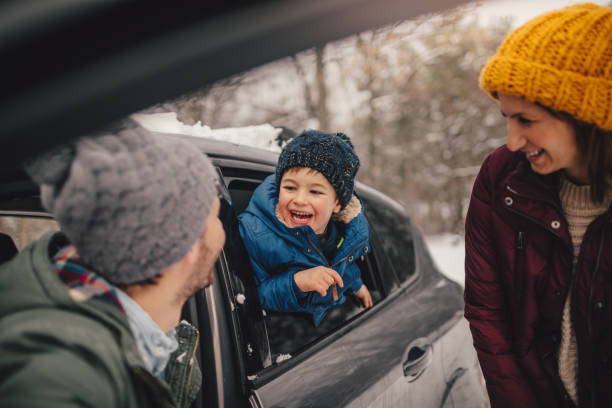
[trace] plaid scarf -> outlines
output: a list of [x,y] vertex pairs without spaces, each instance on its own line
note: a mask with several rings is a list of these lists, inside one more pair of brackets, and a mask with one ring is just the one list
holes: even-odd
[[164,333],[143,309],[126,294],[113,286],[86,266],[79,257],[75,245],[62,248],[53,259],[53,265],[57,274],[67,288],[72,299],[79,303],[92,299],[105,301],[117,306],[127,317],[136,345],[146,367],[152,374],[161,379],[172,352],[176,350],[178,346],[174,330]]
[[71,245],[63,248],[53,257],[53,265],[58,276],[67,288],[72,299],[78,302],[83,302],[94,298],[111,303],[117,306],[125,313],[123,306],[119,300],[117,294],[116,289],[104,279],[91,270],[83,263],[78,254],[75,246]]

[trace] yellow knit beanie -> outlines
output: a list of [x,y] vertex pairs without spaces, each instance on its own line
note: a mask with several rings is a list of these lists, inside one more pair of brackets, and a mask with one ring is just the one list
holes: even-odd
[[588,123],[593,123],[605,130],[612,130],[612,8],[586,3],[571,6],[544,14],[528,22],[511,33],[483,69],[480,76],[480,86],[495,98],[498,92],[525,97],[528,101],[537,102],[554,110],[567,112],[575,118]]

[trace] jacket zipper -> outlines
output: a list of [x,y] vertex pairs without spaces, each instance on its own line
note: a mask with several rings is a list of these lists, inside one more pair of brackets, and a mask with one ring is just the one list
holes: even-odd
[[515,266],[515,289],[518,293],[518,300],[521,304],[523,295],[522,281],[522,277],[524,257],[524,235],[525,235],[523,231],[519,231],[517,235],[516,245]]
[[561,240],[569,251],[573,258],[573,251],[571,245],[560,235],[549,229],[546,225],[535,219],[523,213],[513,209],[509,207],[506,207],[509,211],[514,213],[527,219],[535,224],[540,226],[548,232],[550,233]]
[[[538,220],[528,215],[508,206],[505,206],[509,211],[518,215],[538,225],[551,234],[556,237],[564,244],[570,255],[572,268],[570,272],[571,273],[569,286],[570,290],[573,285],[574,275],[574,258],[573,249],[572,245],[557,233],[551,230],[544,224]],[[540,201],[548,204],[555,208],[559,214],[563,214],[563,212],[559,211],[559,207],[555,203],[548,200],[535,200]],[[507,190],[518,196],[531,200],[535,199],[522,195],[508,186],[506,186]],[[552,352],[547,353],[540,358],[546,359]],[[561,311],[561,321],[562,319],[563,308]]]
[[603,247],[604,239],[604,231],[602,231],[602,235],[599,246],[596,261],[595,266],[591,274],[591,281],[589,287],[589,293],[587,315],[587,325],[589,336],[593,337],[592,336],[592,324],[591,320],[592,310],[592,305],[594,286],[594,282],[596,277],[597,271],[599,268],[600,259]]
[[[592,306],[594,282],[597,272],[599,268],[600,258],[603,246],[605,233],[605,228],[603,231],[598,250],[595,267],[591,274],[591,283],[590,281],[587,315],[587,328],[591,343],[593,342],[592,333]],[[600,391],[596,385],[595,380],[596,377],[595,364],[592,365],[591,384],[591,397],[593,406],[600,406]],[[595,356],[595,350],[591,350],[591,358],[594,364]]]
[[[158,389],[160,388],[158,379],[154,380],[149,372],[139,367],[133,367],[133,369],[139,377],[139,378],[147,383],[154,389]],[[167,393],[162,391],[161,393],[162,403],[165,407],[174,408],[175,406],[168,397]]]
[[310,245],[324,261],[326,266],[330,266],[328,261],[327,260],[327,259],[319,248],[319,245],[314,245],[309,236],[306,235],[306,238],[308,242]]
[[331,265],[328,263],[327,259],[319,248],[319,245],[314,245],[310,238],[311,237],[306,236],[306,238],[309,243],[324,261],[326,266],[332,268],[337,265],[338,265],[354,253],[368,240],[367,238],[356,245],[354,250],[348,254]]
[[324,255],[321,250],[320,250],[318,245],[314,245],[310,238],[311,237],[306,236],[306,238],[309,243],[314,249],[317,253],[324,261],[326,266],[331,267],[333,267],[341,263],[351,255],[355,253],[358,249],[360,247],[368,241],[368,239],[366,239],[362,241],[356,245],[354,250],[343,257],[331,265],[329,263]]
[[[591,273],[591,279],[589,287],[589,294],[587,308],[587,328],[588,334],[592,342],[592,303],[593,299],[594,283],[599,267],[600,259],[603,248],[605,233],[605,229],[603,229],[600,241],[595,266]],[[569,290],[572,290],[575,277],[575,270],[573,248],[559,235],[550,230],[540,222],[526,215],[508,207],[505,207],[510,211],[530,220],[543,227],[554,235],[560,238],[566,245],[570,251],[572,258],[572,269]],[[592,386],[592,400],[596,405],[599,400],[597,392],[593,383]],[[533,199],[520,194],[507,185],[505,187],[511,192],[526,199]],[[539,200],[552,205],[561,214],[563,214],[555,203],[545,200]],[[591,375],[594,382],[595,375]]]
[[190,366],[186,384],[184,396],[183,405],[185,407],[187,406],[188,396],[189,390],[190,390],[193,371],[196,359],[196,352],[198,348],[200,335],[198,329],[194,328],[196,335],[196,340],[191,356],[190,362]]

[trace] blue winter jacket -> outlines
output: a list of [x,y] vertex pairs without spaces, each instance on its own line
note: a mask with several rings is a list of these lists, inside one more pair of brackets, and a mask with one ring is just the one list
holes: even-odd
[[[345,294],[355,293],[363,285],[360,270],[355,261],[369,252],[369,228],[359,199],[355,194],[351,201],[334,219],[345,224],[344,239],[334,255],[331,264],[326,260],[316,235],[310,226],[288,228],[276,215],[276,208],[278,201],[274,175],[269,175],[254,192],[248,207],[239,217],[239,229],[256,276],[260,300],[263,307],[270,310],[290,312],[304,312],[312,315],[315,327],[320,323],[329,309],[345,302]],[[302,292],[294,283],[294,273],[317,266],[327,266],[337,271],[343,280],[344,287],[337,286],[338,294],[338,301],[334,301],[330,289],[324,297],[316,292]]]

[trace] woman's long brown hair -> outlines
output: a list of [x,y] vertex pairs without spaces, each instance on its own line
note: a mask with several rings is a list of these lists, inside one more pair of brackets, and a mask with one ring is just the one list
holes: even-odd
[[568,123],[572,126],[575,131],[579,155],[587,162],[588,178],[588,183],[591,187],[591,200],[595,203],[602,204],[612,189],[612,131],[606,131],[593,124],[580,121],[576,119],[571,115],[565,112],[553,110],[543,105],[537,104],[555,117]]

